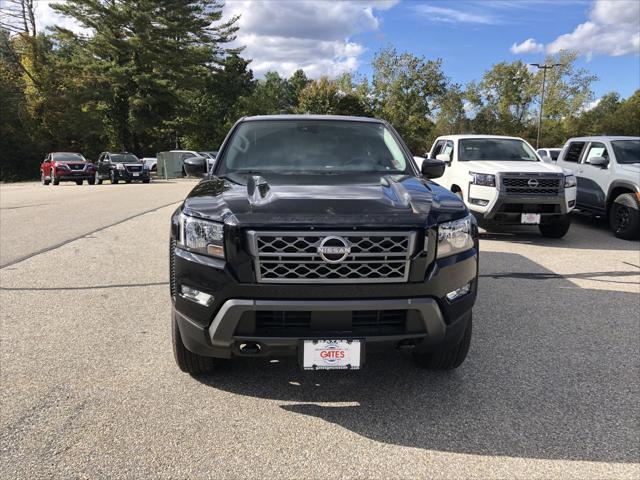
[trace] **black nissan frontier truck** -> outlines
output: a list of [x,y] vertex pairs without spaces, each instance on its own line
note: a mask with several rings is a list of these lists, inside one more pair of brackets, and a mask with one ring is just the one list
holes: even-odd
[[419,365],[433,369],[454,369],[463,363],[469,349],[472,329],[472,308],[476,297],[478,272],[478,239],[476,223],[460,198],[430,180],[443,175],[445,163],[426,158],[420,170],[399,134],[385,121],[369,118],[305,115],[277,115],[242,118],[233,126],[222,145],[214,166],[207,172],[207,159],[199,156],[185,164],[188,173],[205,176],[171,217],[170,280],[173,343],[176,362],[181,370],[193,374],[211,372],[222,360],[237,357],[265,357],[296,356],[303,370],[362,368],[368,354],[397,350],[410,351]]

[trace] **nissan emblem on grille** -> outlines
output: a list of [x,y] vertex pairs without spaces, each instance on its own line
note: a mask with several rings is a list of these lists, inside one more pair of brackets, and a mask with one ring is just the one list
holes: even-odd
[[537,179],[532,178],[530,179],[529,179],[527,183],[529,187],[534,188],[538,187],[539,183]]
[[258,283],[387,283],[408,281],[410,258],[414,249],[416,232],[340,231],[300,231],[294,232],[248,231],[248,238]]
[[329,263],[339,263],[347,258],[351,250],[349,244],[344,238],[336,236],[330,236],[323,239],[317,249],[319,254],[322,259]]

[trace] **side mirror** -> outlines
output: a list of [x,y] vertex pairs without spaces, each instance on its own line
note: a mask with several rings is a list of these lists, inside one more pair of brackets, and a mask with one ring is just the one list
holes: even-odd
[[596,157],[593,157],[589,159],[588,160],[590,165],[594,166],[598,166],[602,168],[606,167],[608,165],[609,161],[608,159],[600,156]]
[[422,176],[430,179],[437,178],[441,177],[444,173],[446,167],[446,163],[440,159],[436,158],[437,159],[424,159],[421,166],[421,170]]
[[196,156],[184,160],[184,165],[185,171],[188,176],[200,177],[204,177],[207,172],[207,158],[200,156]]

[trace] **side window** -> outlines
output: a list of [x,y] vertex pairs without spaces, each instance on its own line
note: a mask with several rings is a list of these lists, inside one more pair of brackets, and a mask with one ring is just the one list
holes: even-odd
[[441,154],[445,154],[449,156],[449,160],[453,158],[453,152],[454,146],[452,141],[448,140],[445,145],[441,152]]
[[573,142],[567,147],[567,151],[564,157],[563,161],[569,162],[578,163],[580,160],[582,152],[585,146],[585,142]]
[[590,159],[594,157],[600,157],[609,158],[608,153],[606,147],[603,143],[598,142],[594,142],[590,144],[590,145],[586,156],[583,163],[590,163]]
[[445,144],[445,140],[440,140],[436,142],[436,143],[431,154],[432,157],[434,158],[443,151],[442,150],[442,149]]

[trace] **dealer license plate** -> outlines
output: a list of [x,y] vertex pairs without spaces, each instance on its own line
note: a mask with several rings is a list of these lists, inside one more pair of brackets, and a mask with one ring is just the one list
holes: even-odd
[[360,369],[361,365],[361,344],[360,340],[305,340],[303,344],[303,369],[307,370],[350,369]]
[[141,174],[137,173],[133,173],[134,178],[135,177],[137,177]]
[[526,213],[522,213],[521,216],[521,224],[536,224],[534,225],[540,224],[540,220],[541,216],[540,214]]

